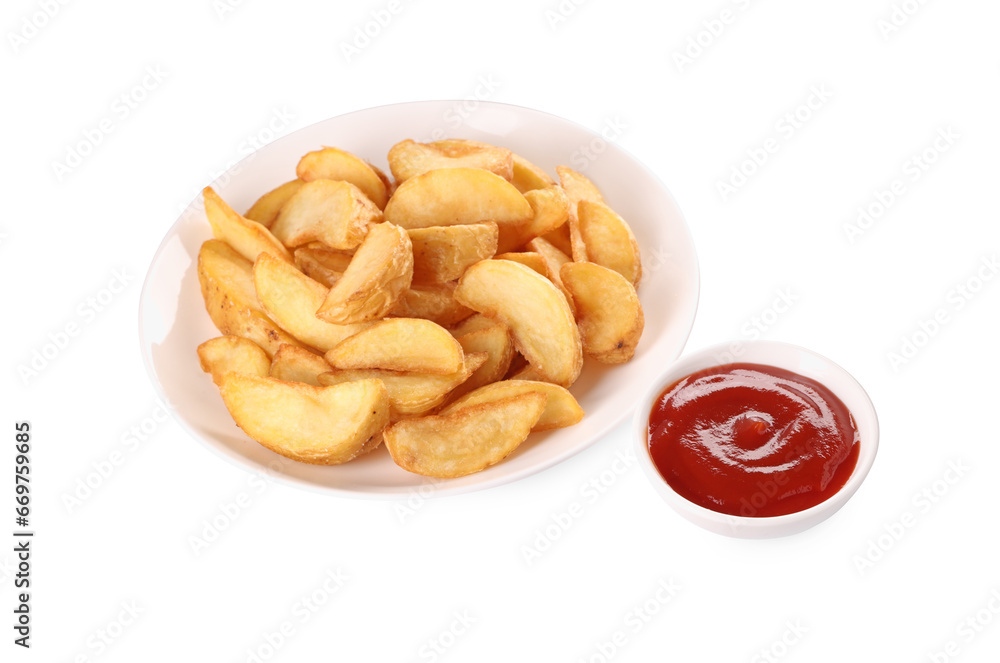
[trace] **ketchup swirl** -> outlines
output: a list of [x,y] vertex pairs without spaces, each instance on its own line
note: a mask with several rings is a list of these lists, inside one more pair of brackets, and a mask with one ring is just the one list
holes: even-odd
[[825,501],[845,484],[858,459],[858,431],[848,408],[825,386],[801,375],[774,367],[747,363],[718,366],[692,374],[666,389],[655,404],[649,418],[648,441],[650,455],[661,475],[676,492],[698,505],[726,514],[751,517],[774,516],[797,512]]

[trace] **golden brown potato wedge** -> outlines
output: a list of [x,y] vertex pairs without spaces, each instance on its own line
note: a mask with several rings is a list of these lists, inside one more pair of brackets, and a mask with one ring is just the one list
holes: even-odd
[[255,343],[245,338],[237,336],[221,336],[209,340],[198,346],[197,350],[202,370],[210,374],[216,385],[221,385],[222,377],[229,373],[238,373],[246,375],[267,376],[270,363],[266,352]]
[[[516,154],[512,154],[512,162],[511,177],[505,177],[522,193],[532,190],[551,186],[556,183],[545,171],[526,159]],[[435,141],[431,144],[442,149],[453,156],[459,156],[476,149],[505,149],[487,143],[465,139],[447,139]],[[497,175],[504,175],[499,171]]]
[[378,380],[362,380],[329,387],[317,387],[297,382],[288,382],[269,377],[255,377],[230,373],[224,377],[220,390],[225,404],[239,427],[260,444],[277,453],[302,462],[331,465],[346,462],[379,445],[381,432],[388,422],[390,405],[386,387]]
[[206,215],[212,228],[214,237],[227,243],[241,255],[252,263],[261,252],[268,252],[291,263],[292,258],[289,252],[275,236],[261,224],[243,217],[237,213],[209,186],[202,191]]
[[494,322],[492,326],[467,333],[457,338],[467,356],[471,353],[486,353],[487,359],[479,369],[448,396],[451,398],[456,398],[475,389],[503,378],[509,368],[514,352],[513,340],[506,325]]
[[568,387],[576,380],[582,367],[582,349],[579,331],[566,299],[553,283],[523,264],[504,260],[484,260],[468,268],[455,291],[455,298],[465,306],[504,323],[511,329],[516,349],[550,381]]
[[508,181],[512,179],[513,155],[509,150],[484,144],[472,144],[467,142],[445,141],[428,144],[417,143],[411,140],[404,140],[393,146],[388,153],[388,160],[391,171],[397,182],[401,183],[411,178],[429,171],[441,168],[475,168],[489,171]]
[[579,422],[584,417],[584,411],[570,392],[562,387],[548,382],[517,380],[506,380],[482,386],[451,403],[438,414],[442,416],[452,414],[470,406],[491,402],[525,393],[538,392],[547,396],[546,405],[542,414],[531,430],[535,432],[571,426]]
[[571,261],[569,257],[552,244],[543,238],[537,237],[527,244],[527,248],[541,256],[546,270],[544,275],[555,284],[566,298],[570,308],[575,314],[575,306],[572,296],[563,284],[560,275],[560,269],[562,265]]
[[304,246],[296,249],[293,254],[295,263],[303,273],[327,287],[333,287],[343,274],[350,262],[352,254],[327,248],[323,246],[316,247]]
[[644,319],[641,304],[631,283],[617,272],[593,263],[567,263],[561,267],[561,276],[566,287],[571,293],[577,305],[578,323],[585,353],[602,363],[623,363],[632,358],[643,331]]
[[564,189],[574,208],[580,201],[585,200],[596,202],[605,202],[602,194],[595,184],[583,174],[566,166],[557,166],[556,171],[559,177],[561,187]]
[[558,166],[556,170],[562,187],[565,191],[570,201],[571,207],[568,225],[572,250],[571,255],[574,261],[583,262],[588,260],[587,248],[579,228],[578,211],[578,206],[581,201],[587,201],[604,203],[603,197],[595,185],[584,175],[566,166]]
[[381,212],[356,186],[346,181],[314,180],[303,185],[285,202],[271,228],[271,232],[288,247],[294,248],[317,240],[332,249],[353,251],[360,245],[372,225],[382,221]]
[[300,189],[304,183],[300,178],[285,183],[266,193],[258,199],[244,215],[248,219],[255,221],[268,228],[272,226],[285,202]]
[[362,379],[379,379],[385,384],[392,406],[393,418],[398,419],[400,415],[406,416],[426,413],[444,402],[452,390],[459,386],[487,361],[487,353],[473,353],[465,356],[462,368],[454,373],[443,375],[370,369],[337,370],[324,373],[317,378],[322,385],[332,385]]
[[472,315],[473,311],[465,307],[454,299],[455,283],[443,283],[413,286],[402,296],[393,310],[392,315],[397,317],[426,319],[444,327],[448,327],[456,324]]
[[367,328],[342,342],[325,354],[325,359],[334,367],[340,369],[379,369],[448,375],[459,371],[463,365],[464,352],[456,339],[444,328],[428,320],[409,318],[389,318],[373,323]]
[[484,223],[443,226],[433,226],[407,230],[413,247],[414,270],[413,283],[440,283],[457,280],[468,267],[480,260],[492,257],[497,251],[498,233],[497,223]]
[[324,147],[323,149],[311,152],[302,157],[296,168],[296,173],[301,180],[308,182],[322,179],[327,180],[349,182],[359,188],[369,200],[380,209],[384,208],[389,196],[383,174],[362,159],[346,151],[332,147]]
[[258,300],[270,316],[285,330],[303,343],[325,352],[331,349],[350,336],[366,328],[367,324],[355,324],[343,325],[329,323],[317,317],[316,311],[326,298],[327,288],[306,276],[293,265],[278,260],[269,254],[261,254],[253,268],[253,280]]
[[373,226],[353,257],[342,276],[330,290],[322,304],[315,313],[320,319],[337,324],[353,324],[381,319],[392,310],[405,292],[409,289],[413,275],[413,251],[409,236],[404,229],[389,223],[383,223]]
[[521,263],[527,266],[542,275],[547,277],[547,269],[545,260],[537,253],[530,251],[525,251],[521,252],[512,252],[497,254],[494,258],[500,260],[508,260]]
[[552,186],[556,183],[551,176],[538,166],[517,154],[513,154],[513,172],[512,183],[517,189],[523,193],[533,190]]
[[583,200],[578,204],[578,215],[580,232],[587,249],[589,261],[611,269],[623,275],[633,286],[637,286],[641,276],[641,260],[639,246],[628,224],[606,205],[602,203]]
[[287,345],[282,345],[271,361],[268,374],[269,376],[280,380],[292,382],[300,382],[316,386],[322,386],[317,377],[321,374],[333,370],[322,356],[304,348]]
[[499,245],[497,251],[501,253],[512,251],[522,246],[535,237],[542,237],[567,223],[570,212],[570,202],[564,191],[558,185],[541,189],[532,190],[524,194],[533,211],[533,217],[528,222],[505,234],[503,238],[504,242]]
[[240,336],[254,342],[271,357],[282,343],[301,345],[298,341],[280,327],[265,311],[257,299],[253,278],[253,264],[224,242],[219,240],[208,240],[200,248],[198,260],[198,277],[207,312],[215,325],[222,334]]
[[527,200],[506,180],[488,171],[468,168],[448,168],[429,171],[409,179],[398,187],[385,208],[385,220],[408,229],[412,228],[496,222],[502,234],[504,225],[520,225],[532,218],[533,213]]
[[482,470],[500,461],[511,453],[525,440],[545,408],[546,396],[538,392],[530,392],[508,398],[468,407],[447,416],[431,416],[397,422],[385,429],[384,434],[387,448],[396,464],[408,471],[427,476],[450,478],[465,476]]

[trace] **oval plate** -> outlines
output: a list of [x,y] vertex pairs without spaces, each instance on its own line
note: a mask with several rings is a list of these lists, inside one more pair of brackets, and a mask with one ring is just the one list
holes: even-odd
[[[413,493],[453,494],[486,488],[514,481],[552,466],[593,444],[630,415],[648,385],[681,353],[695,320],[699,288],[697,259],[690,233],[671,195],[657,177],[625,151],[582,126],[533,109],[482,101],[471,112],[463,101],[425,101],[370,108],[316,123],[268,144],[221,175],[211,186],[237,210],[246,210],[261,194],[294,177],[296,164],[304,154],[326,144],[348,150],[388,172],[385,156],[392,145],[408,137],[421,142],[446,138],[468,138],[507,147],[554,175],[556,165],[565,164],[583,172],[598,185],[610,206],[630,223],[642,251],[643,275],[638,291],[645,313],[645,330],[633,360],[620,366],[604,366],[588,360],[572,391],[587,414],[577,426],[533,435],[504,461],[479,473],[457,479],[436,480],[408,473],[394,464],[384,447],[344,465],[328,467],[297,463],[274,454],[247,437],[233,422],[209,376],[201,371],[195,347],[218,334],[204,309],[197,274],[197,255],[201,244],[212,236],[199,195],[164,237],[147,273],[139,305],[139,333],[143,359],[157,392],[184,428],[213,451],[250,472],[265,473],[289,485],[355,497],[388,497]],[[606,147],[597,159],[581,164],[580,149],[596,143]]]

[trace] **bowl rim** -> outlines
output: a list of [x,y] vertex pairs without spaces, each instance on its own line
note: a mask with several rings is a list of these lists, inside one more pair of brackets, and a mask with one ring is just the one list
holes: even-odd
[[[157,399],[187,434],[226,462],[246,472],[261,472],[277,483],[328,495],[360,499],[389,500],[405,499],[416,490],[425,498],[444,497],[496,487],[536,474],[563,462],[604,438],[629,419],[634,407],[624,408],[607,422],[593,437],[591,444],[575,447],[542,463],[512,479],[502,476],[467,486],[450,488],[439,480],[430,480],[417,487],[399,491],[371,492],[320,485],[274,470],[275,461],[280,465],[284,459],[276,458],[268,468],[255,469],[251,461],[228,453],[214,445],[205,442],[202,435],[177,410],[161,383],[145,340],[149,335],[145,328],[144,303],[148,300],[154,277],[152,267],[157,265],[179,227],[200,199],[200,192],[184,208],[165,231],[150,259],[140,292],[137,326],[137,339],[142,360]],[[680,334],[681,341],[673,358],[680,356],[690,338],[700,303],[701,287],[701,268],[691,228],[673,193],[655,171],[620,144],[614,143],[614,148],[658,185],[659,194],[669,200],[682,222],[680,228],[692,249],[691,289],[693,304],[690,320]],[[273,142],[289,139],[296,134],[313,130],[317,125],[384,109],[424,106],[448,106],[469,101],[465,99],[444,98],[393,102],[353,110],[322,118],[277,138]],[[481,100],[476,102],[479,106],[510,109],[514,112],[532,115],[565,125],[596,138],[600,138],[598,131],[565,117],[527,106],[495,101]],[[233,164],[207,185],[217,188],[272,143],[268,143]]]
[[[741,341],[742,355],[736,359],[719,360],[733,347],[734,341],[718,343],[686,353],[670,364],[648,388],[634,410],[632,428],[634,449],[643,473],[654,489],[675,511],[688,520],[710,531],[739,538],[764,538],[789,535],[808,529],[831,516],[851,498],[864,481],[873,466],[879,446],[879,426],[877,412],[869,394],[855,377],[839,364],[809,348],[780,340]],[[789,357],[805,355],[820,362],[825,369],[838,375],[840,386],[835,387],[822,380],[818,380],[846,404],[859,427],[859,457],[853,472],[841,489],[819,504],[793,513],[776,516],[739,516],[718,512],[694,503],[677,493],[660,474],[650,456],[648,448],[648,419],[654,402],[669,385],[699,370],[734,363],[753,363],[777,367],[804,375],[802,370],[781,365],[780,361],[756,359],[752,355],[765,351]]]

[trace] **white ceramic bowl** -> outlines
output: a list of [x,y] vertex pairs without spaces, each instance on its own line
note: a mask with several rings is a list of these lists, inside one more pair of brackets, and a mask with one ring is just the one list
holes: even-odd
[[386,154],[391,146],[405,137],[423,141],[449,137],[474,139],[506,146],[553,174],[556,165],[565,164],[582,171],[597,183],[611,206],[629,222],[641,247],[644,273],[638,292],[645,309],[645,331],[633,361],[619,367],[589,364],[572,390],[587,414],[575,427],[534,434],[506,460],[475,475],[444,481],[426,479],[398,468],[383,448],[341,466],[324,467],[291,462],[253,442],[235,426],[211,380],[200,370],[195,351],[198,344],[218,334],[203,307],[195,263],[200,245],[212,235],[198,197],[168,231],[151,264],[143,287],[139,312],[140,343],[144,361],[155,388],[181,425],[207,448],[248,471],[267,473],[282,482],[327,493],[371,497],[419,494],[452,494],[503,484],[543,470],[586,448],[628,417],[646,385],[681,352],[693,324],[698,298],[698,266],[690,233],[672,197],[657,177],[624,150],[589,130],[564,119],[527,108],[487,102],[425,101],[370,108],[317,123],[274,141],[231,168],[211,184],[236,210],[246,210],[260,194],[294,177],[296,164],[302,155],[325,144],[346,148],[387,171]]
[[[764,538],[790,535],[807,529],[826,519],[842,507],[857,490],[869,472],[877,453],[879,432],[877,416],[873,404],[864,389],[847,371],[828,359],[802,347],[779,342],[756,341],[742,343],[742,352],[734,359],[731,353],[732,343],[716,345],[686,355],[672,365],[648,386],[633,415],[633,437],[639,465],[656,491],[676,511],[691,522],[716,533],[743,538]],[[730,363],[755,363],[785,369],[818,381],[831,390],[847,407],[853,416],[859,432],[859,455],[855,469],[841,490],[820,504],[792,514],[768,517],[743,517],[720,513],[693,503],[675,492],[661,475],[651,459],[648,446],[648,419],[654,404],[668,386],[697,371]]]

